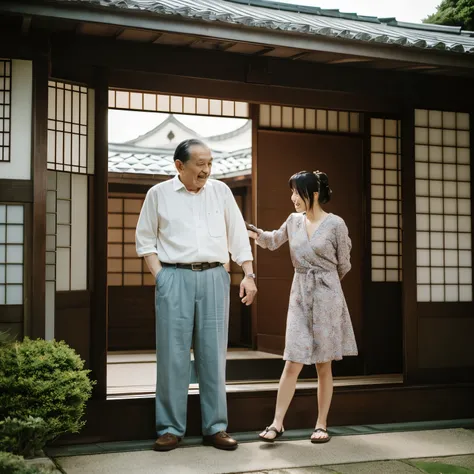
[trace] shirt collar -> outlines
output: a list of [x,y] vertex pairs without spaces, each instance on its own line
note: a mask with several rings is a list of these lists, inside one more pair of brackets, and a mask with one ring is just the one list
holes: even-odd
[[181,189],[184,188],[184,185],[179,178],[179,176],[177,173],[173,179],[173,188],[176,192],[177,191]]
[[[173,179],[173,187],[174,191],[178,191],[182,189],[184,189],[187,191],[184,185],[179,178],[179,173],[178,175],[177,173]],[[208,180],[200,192],[206,188],[208,186],[212,186],[212,184],[209,179]]]

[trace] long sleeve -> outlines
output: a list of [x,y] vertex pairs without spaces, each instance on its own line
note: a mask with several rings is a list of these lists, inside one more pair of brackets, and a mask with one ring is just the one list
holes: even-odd
[[226,185],[226,196],[225,217],[227,233],[228,248],[233,261],[234,261],[239,265],[247,261],[252,261],[253,257],[244,219],[232,193],[230,189]]
[[352,246],[351,240],[348,233],[348,229],[345,223],[341,220],[335,228],[336,242],[337,269],[340,279],[341,279],[350,271],[351,267],[350,258],[350,254]]
[[156,190],[153,188],[148,191],[142,207],[136,229],[136,249],[138,256],[146,256],[154,253],[158,254],[157,246],[158,230],[158,211],[157,194]]
[[270,231],[265,231],[261,233],[256,240],[256,242],[260,247],[268,249],[272,251],[278,249],[282,245],[288,240],[287,219],[278,230]]

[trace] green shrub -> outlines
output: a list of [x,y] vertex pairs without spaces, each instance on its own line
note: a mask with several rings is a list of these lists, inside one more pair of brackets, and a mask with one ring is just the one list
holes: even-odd
[[41,451],[48,439],[49,434],[46,422],[41,418],[35,418],[30,416],[26,419],[21,419],[8,417],[0,421],[0,451],[11,451],[15,453],[20,453],[26,457],[31,457],[37,455],[42,455]]
[[51,473],[51,471],[40,468],[32,465],[28,465],[22,457],[14,455],[10,453],[0,452],[0,474],[42,474]]
[[[61,434],[78,432],[84,424],[81,420],[85,410],[85,405],[91,394],[93,384],[88,377],[89,371],[84,369],[84,363],[76,353],[65,342],[25,339],[21,342],[16,341],[0,347],[0,421],[4,420],[3,429],[9,431],[10,445],[2,448],[19,454],[32,455],[18,450],[25,443],[21,439],[28,430],[34,431],[35,424],[38,431],[33,446],[36,451],[39,445],[38,441],[41,437],[43,445]],[[36,420],[31,419],[44,419],[45,426]],[[14,437],[13,432],[18,433]]]
[[5,331],[0,331],[0,347],[6,345],[10,343],[14,340],[14,337],[11,335],[9,330]]

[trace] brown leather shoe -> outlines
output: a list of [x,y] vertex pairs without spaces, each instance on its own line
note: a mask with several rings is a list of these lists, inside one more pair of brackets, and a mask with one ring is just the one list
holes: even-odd
[[227,450],[235,450],[238,446],[238,442],[229,435],[224,431],[221,431],[213,435],[205,436],[203,438],[203,444],[207,446],[212,446],[218,449]]
[[156,451],[169,451],[175,449],[179,444],[182,438],[170,433],[165,433],[157,439],[154,445],[153,449]]

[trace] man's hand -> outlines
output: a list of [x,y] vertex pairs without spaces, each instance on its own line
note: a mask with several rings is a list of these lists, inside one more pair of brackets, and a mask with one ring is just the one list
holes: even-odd
[[242,303],[243,303],[247,306],[251,305],[255,297],[257,290],[255,283],[254,278],[248,277],[244,277],[240,285],[240,292],[239,294],[242,299]]
[[151,254],[144,256],[145,260],[145,261],[149,269],[155,280],[159,272],[161,271],[162,267],[161,263],[158,258],[159,257],[155,254]]

